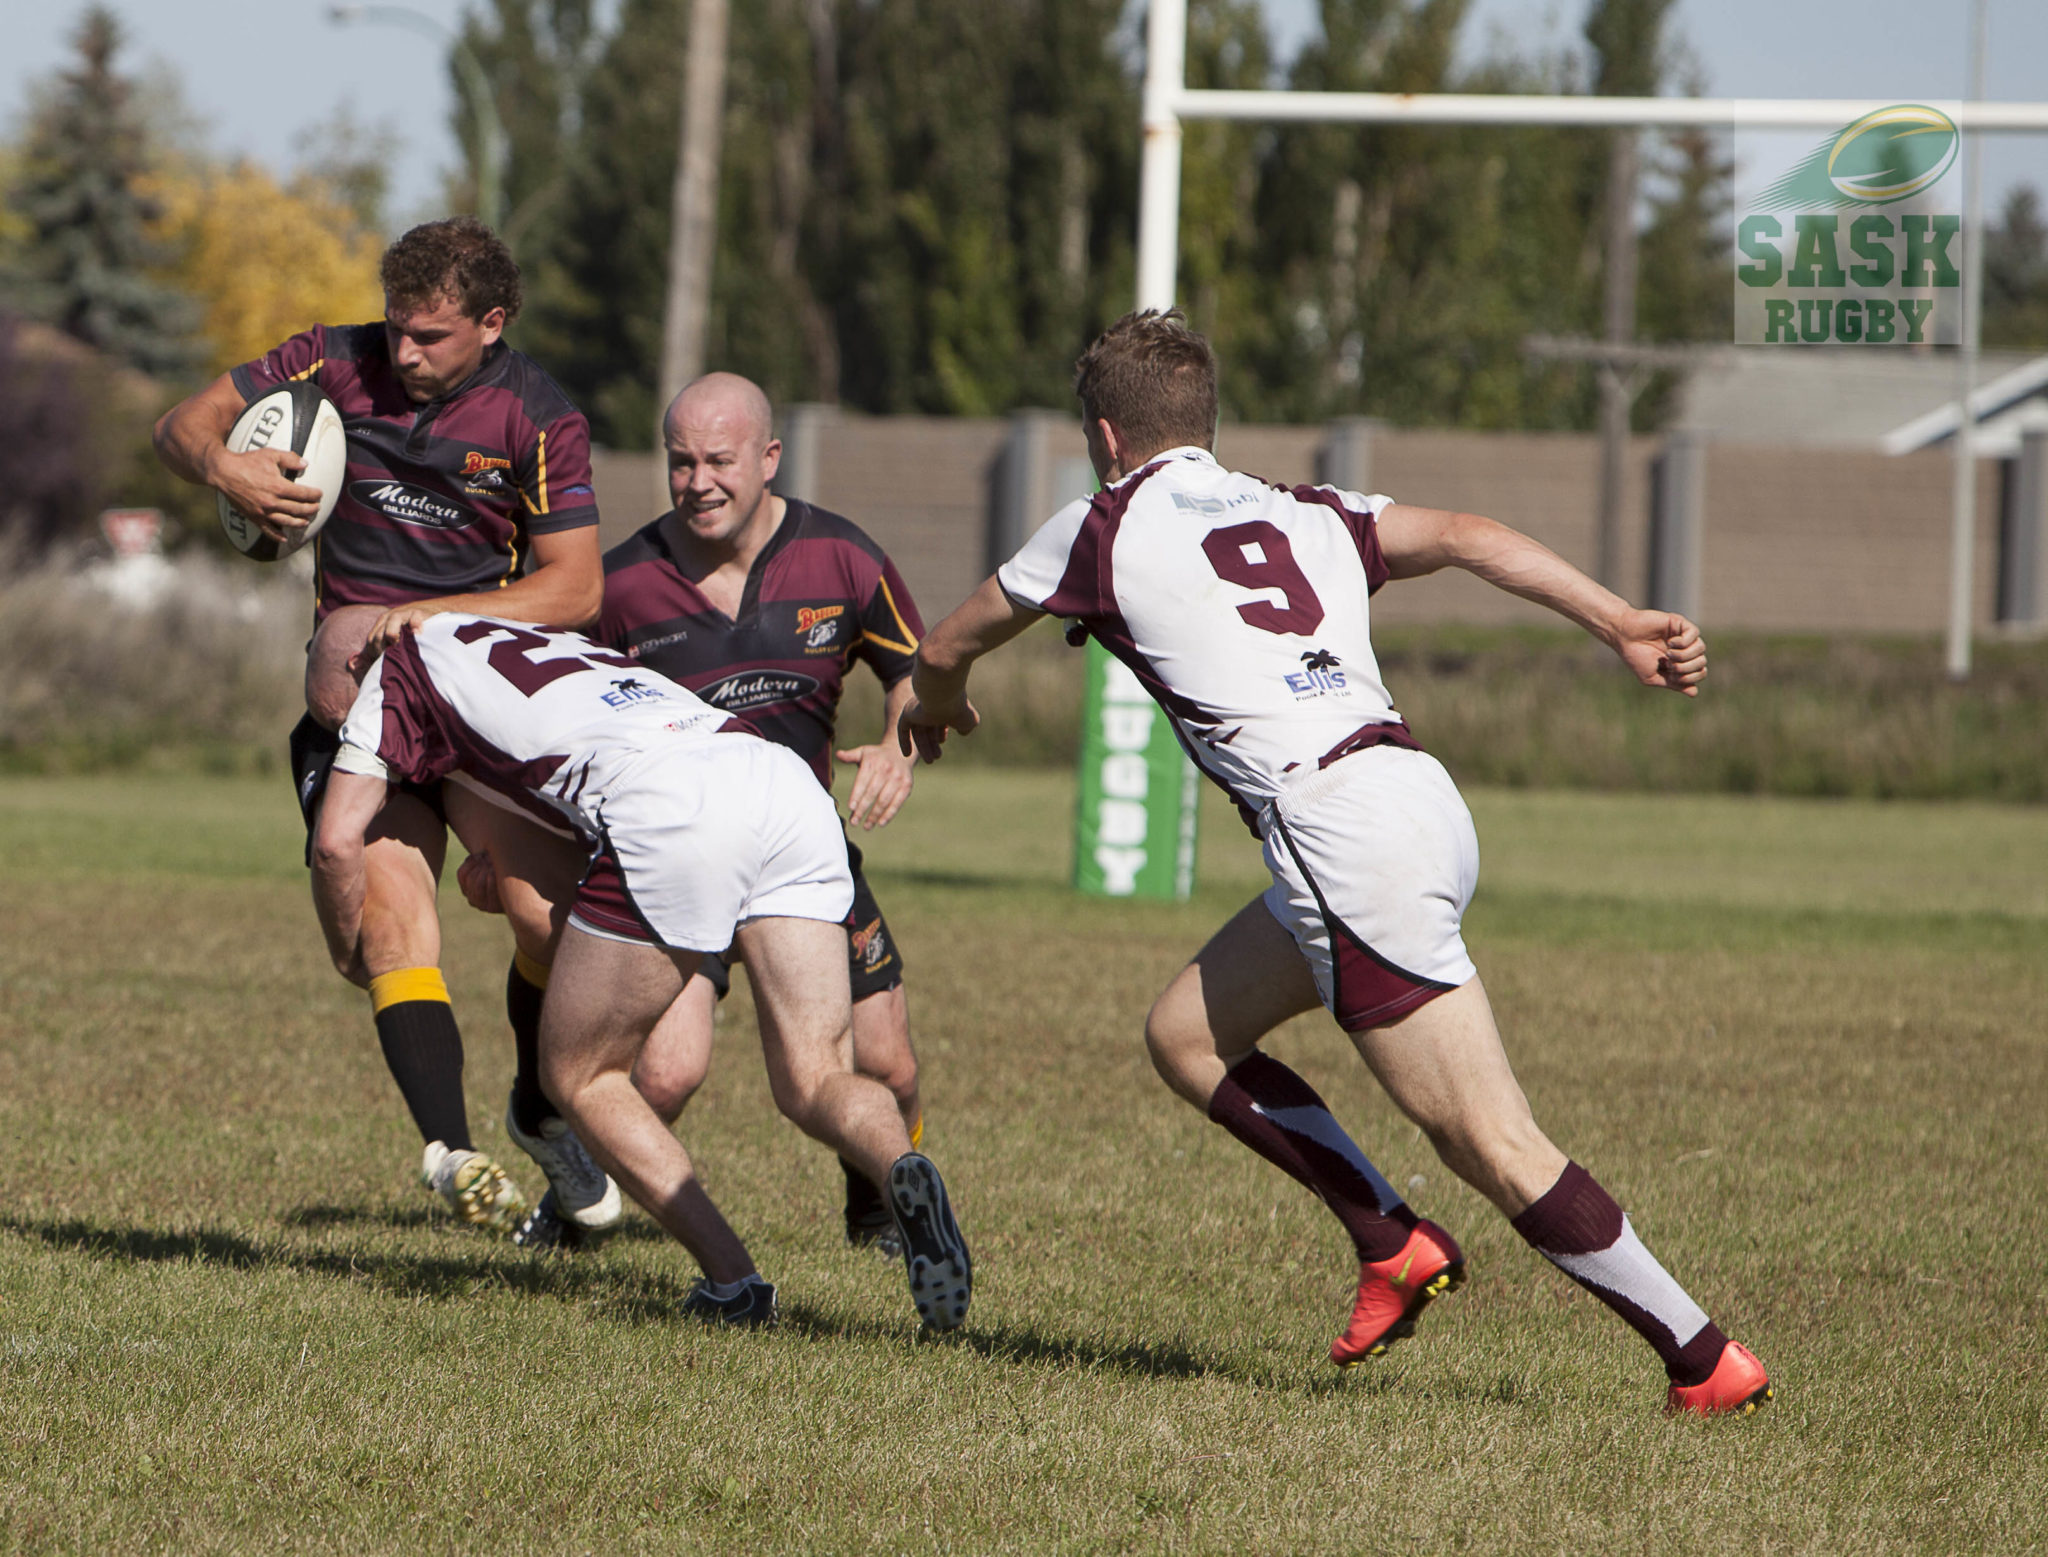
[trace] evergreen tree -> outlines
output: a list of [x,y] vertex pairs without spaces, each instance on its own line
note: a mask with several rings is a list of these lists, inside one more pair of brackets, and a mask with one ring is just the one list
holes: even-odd
[[80,340],[152,374],[179,374],[192,367],[194,310],[189,301],[151,274],[169,258],[149,232],[158,208],[139,188],[151,161],[131,82],[113,68],[123,38],[113,13],[97,5],[87,11],[73,40],[79,62],[63,75],[33,122],[14,201],[27,224],[26,260],[19,290],[28,307]]
[[2048,350],[2048,223],[2044,223],[2040,195],[2032,186],[2019,186],[2009,193],[1999,223],[1988,230],[1985,241],[1982,343],[1987,347]]
[[[523,260],[545,248],[546,230],[566,183],[566,156],[576,133],[594,39],[591,0],[484,0],[484,10],[465,12],[460,37],[493,89],[492,101],[506,135],[507,165],[503,171],[504,239]],[[471,81],[450,56],[450,78],[456,99],[450,120],[465,158],[461,195],[472,202],[480,181],[482,154]]]

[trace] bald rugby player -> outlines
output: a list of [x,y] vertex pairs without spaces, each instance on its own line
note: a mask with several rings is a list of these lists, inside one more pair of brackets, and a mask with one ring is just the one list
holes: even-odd
[[[592,637],[640,664],[651,667],[804,758],[829,793],[835,760],[854,770],[847,806],[849,819],[869,831],[892,819],[913,788],[914,767],[892,739],[895,721],[909,697],[909,675],[922,622],[904,581],[881,547],[847,518],[767,490],[781,459],[769,401],[759,386],[733,373],[709,373],[686,387],[668,409],[663,429],[674,508],[607,554],[603,609]],[[861,850],[845,843],[856,896],[846,923],[856,1070],[890,1088],[914,1145],[923,1142],[923,1114],[899,948],[863,874]],[[734,952],[708,954],[642,1052],[634,1078],[657,1113],[672,1124],[708,1073],[716,1004],[726,995]],[[892,1257],[901,1251],[881,1189],[844,1157],[846,1239]],[[848,749],[835,749],[837,712],[847,676],[863,662],[886,687],[881,740]],[[481,906],[492,906],[474,858],[462,875]]]
[[[312,380],[337,405],[347,433],[346,487],[313,546],[316,625],[341,606],[379,607],[366,641],[371,655],[437,614],[461,609],[526,622],[581,626],[595,617],[603,583],[586,419],[532,360],[501,340],[521,306],[521,275],[507,247],[475,218],[459,217],[413,227],[382,255],[385,318],[356,326],[317,325],[227,373],[165,414],[154,431],[158,457],[179,477],[214,488],[273,537],[287,540],[307,525],[322,494],[294,479],[305,463],[285,449],[230,453],[224,439],[244,406],[288,380]],[[450,826],[469,848],[492,848],[524,878],[545,868],[513,860],[528,832],[497,838],[502,809],[471,790],[437,781],[402,788],[380,812],[368,840],[361,956],[341,971],[368,991],[381,1050],[423,1140],[421,1175],[465,1221],[509,1232],[529,1211],[523,1193],[471,1136],[462,1085],[463,1047],[442,974],[436,896]],[[513,1137],[545,1171],[557,1201],[589,1231],[618,1219],[619,1194],[547,1102],[537,1080],[536,1050],[542,993],[524,949],[507,976],[507,1008],[520,1053],[509,1123]],[[291,733],[292,771],[310,842],[338,743],[309,717]]]

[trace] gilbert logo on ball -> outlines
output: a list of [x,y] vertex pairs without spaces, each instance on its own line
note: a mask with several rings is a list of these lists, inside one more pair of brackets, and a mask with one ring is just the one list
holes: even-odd
[[234,507],[224,493],[218,496],[218,517],[231,544],[254,561],[275,561],[303,547],[325,525],[341,495],[346,469],[346,433],[338,411],[323,391],[310,382],[296,381],[269,391],[248,404],[229,430],[225,446],[235,454],[283,448],[304,458],[306,466],[290,478],[299,485],[316,489],[321,493],[314,518],[284,541],[271,537],[256,521]]
[[1863,113],[1818,145],[1788,152],[1783,133],[1737,133],[1737,195],[1734,204],[1734,339],[1739,345],[1921,345],[1958,339],[1962,274],[1959,164],[1963,140],[1950,114],[1924,104],[1894,104]]

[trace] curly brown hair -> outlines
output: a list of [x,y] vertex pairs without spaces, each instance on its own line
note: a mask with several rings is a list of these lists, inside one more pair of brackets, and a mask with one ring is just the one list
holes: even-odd
[[407,310],[429,308],[442,297],[453,298],[468,318],[480,321],[493,309],[503,308],[508,325],[518,314],[523,300],[520,271],[508,248],[489,227],[473,216],[464,215],[413,227],[384,251],[379,274],[389,307]]
[[1218,412],[1217,363],[1209,342],[1189,325],[1179,309],[1138,311],[1126,315],[1104,330],[1076,362],[1074,386],[1089,425],[1101,418],[1114,424],[1139,458],[1184,445],[1213,448]]

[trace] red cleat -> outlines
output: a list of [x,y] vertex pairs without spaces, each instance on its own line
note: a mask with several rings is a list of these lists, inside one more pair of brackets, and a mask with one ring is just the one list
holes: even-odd
[[1344,1333],[1331,1345],[1330,1358],[1339,1368],[1348,1368],[1369,1357],[1381,1355],[1390,1345],[1413,1334],[1417,1317],[1431,1301],[1463,1284],[1465,1277],[1462,1254],[1446,1231],[1426,1220],[1418,1223],[1400,1252],[1384,1260],[1362,1263],[1355,1307]]
[[1666,1414],[1691,1413],[1703,1416],[1731,1414],[1749,1415],[1773,1399],[1773,1390],[1761,1362],[1739,1343],[1727,1343],[1712,1374],[1702,1383],[1691,1386],[1671,1385],[1667,1397]]

